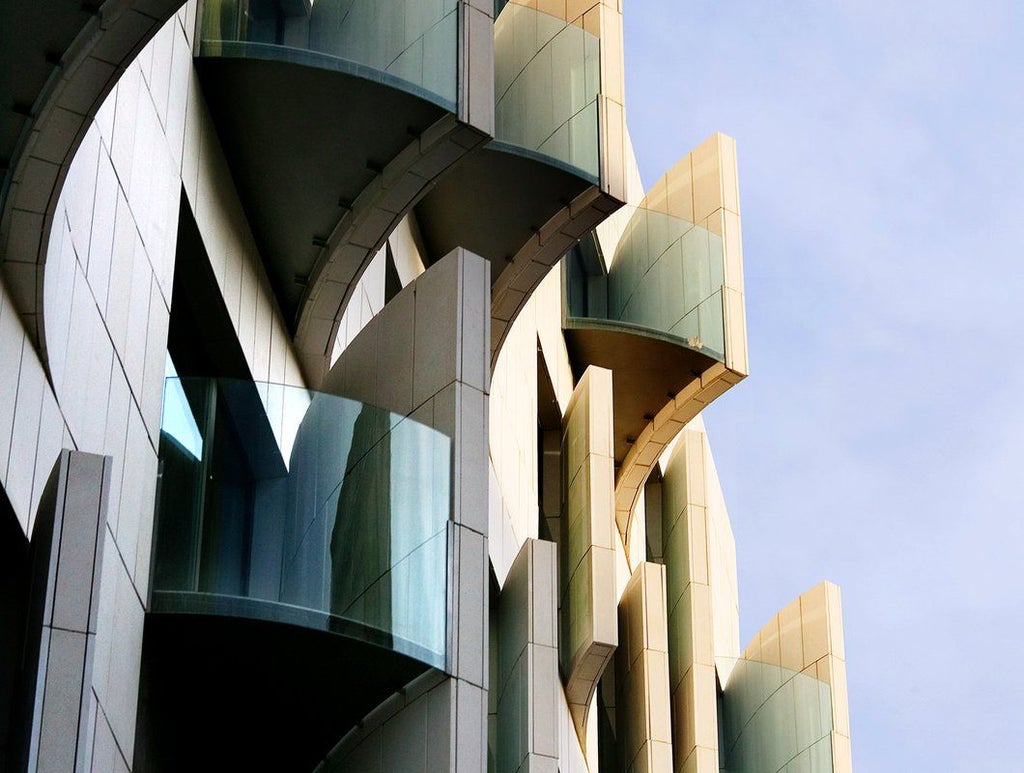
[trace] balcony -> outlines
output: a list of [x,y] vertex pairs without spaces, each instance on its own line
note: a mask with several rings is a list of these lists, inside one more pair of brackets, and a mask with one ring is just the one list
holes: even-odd
[[489,39],[491,17],[462,0],[206,0],[199,23],[196,65],[212,120],[280,305],[296,337],[309,384],[317,385],[329,366],[331,336],[355,283],[392,230],[442,175],[492,134],[492,47],[469,42]]
[[739,211],[734,142],[723,135],[714,135],[671,169],[638,204],[624,208],[577,245],[563,263],[563,321],[569,353],[577,379],[591,364],[614,371],[614,454],[619,469],[616,482],[616,519],[621,533],[626,536],[631,512],[653,464],[685,423],[747,374]]
[[734,663],[722,697],[721,758],[726,769],[740,773],[763,770],[797,770],[815,773],[833,773],[832,697],[830,685],[811,674],[753,660],[741,659]]
[[666,342],[701,356],[701,360],[725,361],[725,328],[722,296],[724,283],[724,253],[722,236],[686,220],[652,208],[646,201],[630,218],[606,273],[597,256],[597,239],[592,238],[566,260],[566,294],[565,327],[570,330],[592,329],[626,333]]
[[597,185],[600,179],[598,101],[601,86],[600,55],[601,38],[577,24],[524,5],[512,2],[506,5],[495,22],[495,139],[489,147],[538,159],[545,163],[559,166]]
[[550,4],[540,11],[537,4],[516,0],[500,3],[494,26],[494,139],[459,164],[418,204],[417,213],[429,253],[440,257],[460,245],[492,262],[492,358],[522,305],[554,264],[586,233],[622,205],[624,144],[621,13],[604,3],[577,4],[575,8]]
[[[347,399],[292,387],[219,379],[166,380],[151,599],[146,632],[145,661],[159,664],[146,690],[153,747],[184,768],[202,758],[204,743],[236,753],[259,727],[271,738],[259,753],[296,765],[296,749],[310,756],[310,769],[360,716],[429,667],[443,671],[447,668],[449,528],[451,508],[451,441],[447,436],[406,417]],[[161,736],[159,717],[186,707],[220,725],[219,716],[237,717],[239,727],[199,733],[194,741]]]
[[289,62],[346,73],[386,84],[419,96],[452,112],[456,109],[458,0],[441,0],[432,3],[391,0],[372,2],[341,2],[327,0],[209,0],[204,4],[199,51],[199,57],[229,57]]

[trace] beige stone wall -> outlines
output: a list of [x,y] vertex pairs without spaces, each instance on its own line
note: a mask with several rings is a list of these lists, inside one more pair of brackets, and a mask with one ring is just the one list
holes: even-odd
[[558,672],[557,609],[557,546],[551,542],[529,539],[524,544],[511,569],[498,606],[497,647],[498,656],[491,687],[492,699],[496,707],[496,768],[499,773],[515,773],[519,771],[558,771],[559,750],[558,697],[562,690]]
[[491,484],[490,522],[491,558],[499,582],[503,582],[506,573],[524,541],[538,536],[538,504],[537,371],[538,345],[553,386],[560,414],[565,414],[573,390],[574,382],[561,329],[561,287],[558,269],[549,273],[520,314],[508,335],[492,372],[489,457]]
[[666,621],[665,567],[643,561],[633,573],[619,604],[619,646],[616,657],[616,731],[621,760],[626,771],[667,771],[671,769],[673,756],[669,684],[669,640]]
[[592,367],[585,372],[577,385],[565,416],[562,451],[563,471],[563,504],[561,548],[561,633],[559,648],[567,698],[580,736],[585,737],[588,713],[596,686],[619,641],[615,615],[617,597],[615,590],[615,535],[612,505],[614,470],[612,443],[612,372]]
[[727,681],[729,664],[737,657],[739,648],[735,548],[719,482],[702,421],[698,419],[684,428],[665,464],[662,485],[662,536],[668,585],[668,616],[675,770],[714,773],[719,765],[717,702],[718,684]]

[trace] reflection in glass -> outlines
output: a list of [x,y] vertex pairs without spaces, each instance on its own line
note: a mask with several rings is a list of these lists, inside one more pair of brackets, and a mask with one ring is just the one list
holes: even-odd
[[773,665],[742,659],[736,661],[722,698],[723,737],[722,758],[729,773],[751,773],[764,770],[808,773],[831,773],[833,768],[831,742],[832,720],[830,685],[812,676]]
[[[221,379],[167,379],[164,399],[183,394],[202,434],[201,454],[191,454],[164,422],[160,445],[161,477],[153,590],[209,594],[281,604],[314,613],[310,625],[331,628],[443,668],[446,657],[447,527],[450,511],[450,440],[445,435],[405,417],[347,399],[296,388]],[[282,446],[278,422],[293,428]]]
[[195,460],[202,458],[202,438],[194,416],[179,381],[171,358],[167,355],[165,367],[166,386],[163,407],[162,427],[165,432],[178,443],[183,451]]
[[384,80],[454,111],[457,81],[457,0],[316,0],[315,4],[309,0],[205,0],[202,20],[200,56],[255,56],[289,61],[348,72],[375,80]]
[[634,329],[679,343],[721,361],[725,359],[725,344],[722,290],[724,283],[724,250],[722,237],[703,227],[665,213],[640,207],[636,209],[625,230],[606,273],[595,239],[591,235],[566,257],[567,317],[620,329]]
[[561,163],[595,182],[599,175],[599,129],[597,98],[600,91],[600,40],[575,24],[518,3],[507,3],[495,22],[495,137],[498,142],[536,153]]

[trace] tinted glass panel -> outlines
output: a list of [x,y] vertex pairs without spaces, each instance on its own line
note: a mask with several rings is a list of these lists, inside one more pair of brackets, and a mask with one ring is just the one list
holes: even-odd
[[[165,408],[161,439],[161,475],[154,582],[154,590],[213,594],[290,605],[351,623],[345,630],[443,668],[446,648],[447,530],[450,512],[451,441],[443,434],[400,415],[347,399],[291,387],[229,380],[168,378],[165,387]],[[198,431],[200,442],[187,447],[179,440]]]

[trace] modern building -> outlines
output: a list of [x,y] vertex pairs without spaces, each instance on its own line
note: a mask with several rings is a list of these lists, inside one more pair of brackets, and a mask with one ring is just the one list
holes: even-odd
[[809,773],[852,770],[839,590],[827,582],[804,593],[740,648],[735,546],[700,411],[748,374],[735,142],[714,134],[645,191],[625,122],[622,2],[608,0],[4,0],[0,194],[0,771],[644,771]]

